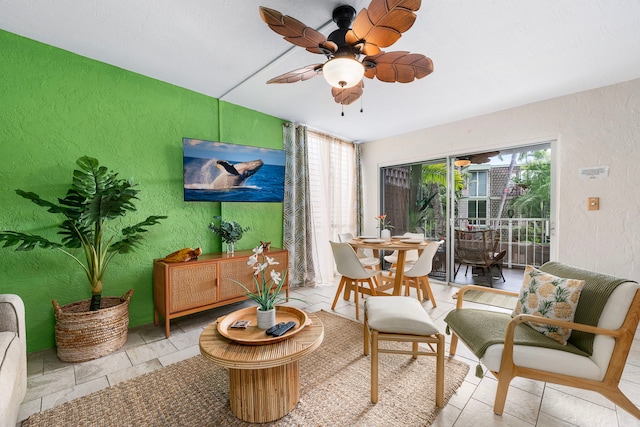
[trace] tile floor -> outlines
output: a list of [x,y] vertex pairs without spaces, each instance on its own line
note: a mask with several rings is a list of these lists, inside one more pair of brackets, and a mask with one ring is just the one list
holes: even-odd
[[[72,364],[59,361],[52,349],[28,355],[28,389],[20,414],[21,421],[30,415],[173,363],[199,354],[198,341],[202,329],[220,316],[251,304],[244,302],[177,319],[171,322],[171,336],[166,340],[162,327],[151,324],[131,328],[126,346],[117,352],[94,361]],[[598,394],[530,380],[516,379],[511,384],[503,417],[493,415],[492,406],[497,382],[489,373],[481,380],[474,375],[477,359],[461,344],[456,358],[470,364],[470,372],[462,385],[437,417],[434,426],[538,426],[542,427],[565,426],[640,426],[640,422]],[[621,382],[621,388],[636,405],[640,406],[640,334],[637,334]],[[298,288],[291,291],[291,296],[302,298],[310,304],[304,308],[309,311],[329,310],[336,290],[336,285],[322,285],[311,288]],[[443,318],[456,302],[451,297],[458,289],[431,281],[438,307],[434,309],[428,301],[423,305],[443,331]],[[335,313],[355,320],[355,304],[340,298]],[[300,308],[303,303],[292,300],[291,304]]]

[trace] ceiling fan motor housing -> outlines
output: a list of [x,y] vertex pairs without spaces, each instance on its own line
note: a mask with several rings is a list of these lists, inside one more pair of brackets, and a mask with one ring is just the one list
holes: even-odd
[[356,10],[351,6],[347,5],[343,5],[337,7],[333,10],[332,19],[337,24],[340,29],[349,29],[352,23],[356,16]]
[[338,46],[337,51],[332,53],[329,57],[347,57],[355,59],[358,59],[359,56],[346,41],[346,33],[351,29],[351,25],[356,16],[356,11],[352,6],[346,5],[335,7],[332,17],[334,22],[338,25],[338,29],[332,32],[326,39],[334,43]]

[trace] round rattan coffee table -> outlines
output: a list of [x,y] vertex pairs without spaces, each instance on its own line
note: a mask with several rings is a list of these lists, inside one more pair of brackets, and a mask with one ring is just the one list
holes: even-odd
[[263,423],[276,420],[288,414],[298,403],[300,396],[299,360],[309,354],[321,345],[324,335],[323,325],[317,315],[307,314],[312,323],[288,339],[265,345],[249,345],[237,343],[218,333],[217,322],[212,323],[204,329],[200,337],[200,350],[202,355],[219,365],[229,369],[229,389],[230,407],[235,416],[245,421],[255,423]]

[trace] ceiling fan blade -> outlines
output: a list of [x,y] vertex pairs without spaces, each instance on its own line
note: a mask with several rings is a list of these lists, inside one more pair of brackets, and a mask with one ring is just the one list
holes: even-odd
[[415,54],[404,51],[396,51],[394,52],[383,52],[378,55],[368,56],[363,59],[363,63],[374,63],[375,67],[369,67],[365,69],[365,76],[369,78],[375,77],[384,82],[394,82],[407,83],[425,77],[433,72],[433,64],[431,59],[421,54]]
[[344,105],[348,105],[359,99],[363,93],[364,81],[361,80],[360,83],[352,87],[343,89],[344,88],[337,88],[333,87],[331,90],[331,93],[336,103]]
[[260,15],[263,21],[275,32],[283,36],[283,38],[291,43],[304,48],[311,53],[326,54],[326,51],[333,52],[337,51],[337,46],[334,42],[328,41],[324,35],[312,28],[307,26],[303,23],[287,15],[283,15],[278,11],[264,7],[260,7]]
[[323,64],[312,64],[300,69],[294,70],[273,78],[266,82],[269,84],[274,83],[294,83],[300,81],[304,81],[312,78],[321,73],[322,68]]
[[421,7],[421,0],[372,0],[368,9],[362,9],[353,22],[352,29],[347,32],[345,39],[349,45],[363,43],[360,52],[366,55],[373,55],[379,53],[381,47],[388,47],[397,41],[405,31],[411,28],[416,18],[415,12]]
[[490,161],[490,157],[498,156],[497,155],[501,153],[498,151],[491,151],[493,152],[480,153],[470,156],[470,161],[474,164],[482,164],[487,163]]

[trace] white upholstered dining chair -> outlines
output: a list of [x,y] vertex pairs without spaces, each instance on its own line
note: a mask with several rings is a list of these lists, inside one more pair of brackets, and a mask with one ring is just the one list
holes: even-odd
[[[419,257],[418,250],[407,250],[405,256],[405,267],[409,267],[415,263]],[[398,259],[398,250],[392,252],[392,254],[383,257],[385,261],[391,264],[390,269],[396,268]],[[402,236],[407,239],[424,239],[424,235],[420,233],[415,233],[406,232]],[[389,275],[391,277],[391,269]]]
[[[375,285],[373,280],[380,272],[380,270],[365,269],[359,260],[352,246],[347,243],[342,243],[330,241],[338,273],[342,275],[331,309],[334,310],[340,294],[344,289],[344,300],[350,299],[351,289],[355,293],[356,319],[359,319],[359,297],[360,293],[376,296]],[[368,284],[369,288],[363,286],[364,282]]]
[[[370,257],[361,249],[357,249],[356,254],[359,260],[364,267],[368,267],[372,268],[380,264],[380,260],[375,257]],[[338,236],[339,242],[344,243],[348,242],[350,240],[354,239],[354,235],[351,233],[339,233]]]
[[411,286],[416,289],[418,301],[422,302],[425,298],[430,300],[433,307],[437,306],[428,278],[432,270],[433,259],[436,253],[443,241],[433,241],[426,246],[414,264],[404,271],[402,280],[405,287],[405,296],[409,296]]

